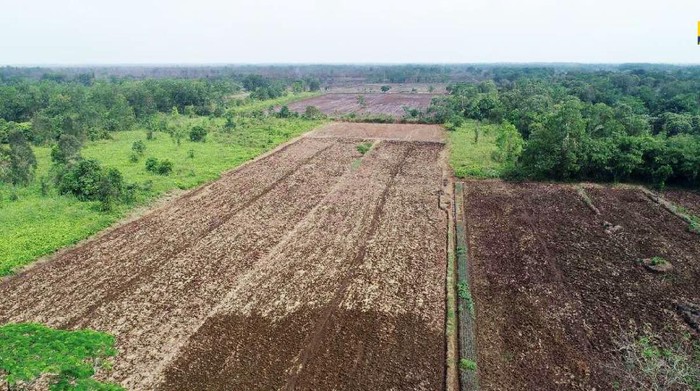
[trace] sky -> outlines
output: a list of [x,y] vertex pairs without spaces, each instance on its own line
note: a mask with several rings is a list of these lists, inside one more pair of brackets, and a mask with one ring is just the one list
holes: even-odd
[[320,63],[442,63],[543,62],[618,63],[625,62],[680,63],[700,63],[700,47],[697,42],[700,0],[321,0],[161,0],[60,0],[0,0],[0,65],[156,64]]

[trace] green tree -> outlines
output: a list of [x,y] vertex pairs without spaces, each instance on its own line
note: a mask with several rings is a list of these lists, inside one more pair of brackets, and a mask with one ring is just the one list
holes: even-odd
[[19,131],[14,131],[7,136],[9,145],[9,178],[11,182],[16,185],[27,185],[32,181],[37,165],[37,160],[31,147],[23,133]]
[[517,162],[523,150],[524,142],[522,137],[513,124],[506,121],[505,120],[497,132],[496,143],[498,149],[496,153],[496,160],[512,166]]
[[392,87],[388,85],[384,85],[380,87],[380,90],[384,93],[388,92],[391,88]]
[[523,151],[523,167],[531,175],[541,178],[566,179],[576,178],[580,175],[582,166],[586,161],[586,157],[588,137],[585,129],[586,125],[581,113],[581,102],[577,99],[571,99],[555,107],[555,111],[546,117],[544,124],[533,126],[533,131]]
[[54,164],[67,164],[80,158],[80,151],[82,144],[75,136],[68,134],[62,134],[59,138],[58,142],[53,147],[51,151],[51,157]]

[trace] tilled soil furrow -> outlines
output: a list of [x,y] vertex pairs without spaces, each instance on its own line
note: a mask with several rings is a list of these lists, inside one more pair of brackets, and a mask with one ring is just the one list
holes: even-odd
[[[197,237],[200,232],[210,230],[212,224],[218,224],[220,211],[229,209],[256,196],[272,178],[273,183],[286,174],[287,170],[278,170],[275,162],[304,160],[333,143],[327,141],[301,140],[290,147],[278,156],[272,154],[259,163],[266,163],[258,168],[247,166],[226,176],[230,179],[221,180],[204,187],[199,196],[180,199],[159,210],[118,228],[103,236],[60,255],[51,261],[4,280],[0,285],[0,294],[7,299],[0,303],[0,321],[9,321],[18,315],[55,325],[68,323],[67,315],[75,312],[83,302],[86,306],[96,298],[113,290],[118,283],[132,278],[155,261],[165,258],[175,250]],[[49,287],[55,300],[36,293],[37,287]],[[73,303],[60,299],[64,297],[74,297]],[[11,300],[14,296],[23,300]],[[57,305],[62,302],[67,306]]]
[[[444,246],[447,226],[444,213],[438,205],[442,174],[438,160],[443,146],[429,143],[410,143],[416,147],[406,158],[384,197],[384,202],[376,219],[377,225],[365,243],[365,252],[352,268],[348,284],[337,307],[332,312],[313,354],[308,359],[296,382],[296,389],[306,390],[323,389],[368,390],[381,389],[432,390],[444,388],[444,283],[446,255]],[[340,363],[347,363],[343,371],[332,370]],[[412,224],[402,223],[411,220]]]
[[121,290],[118,295],[95,304],[89,317],[80,318],[79,326],[111,331],[117,336],[121,360],[116,363],[111,377],[132,389],[151,389],[159,363],[172,354],[179,341],[186,338],[230,287],[236,275],[249,267],[282,237],[294,222],[299,220],[325,196],[327,191],[350,170],[351,162],[360,156],[353,143],[338,142],[323,150],[312,160],[284,179],[273,189],[255,200],[207,236],[179,255],[171,259],[151,276]]
[[[300,229],[300,233],[275,254],[258,263],[248,272],[240,278],[220,311],[212,316],[190,340],[180,356],[167,371],[160,389],[188,389],[198,384],[207,389],[278,389],[284,386],[290,373],[298,368],[299,356],[327,306],[350,268],[349,262],[358,251],[357,246],[370,222],[385,186],[408,146],[390,143],[381,143],[365,155],[359,168],[331,194]],[[271,360],[253,360],[262,353],[276,358]],[[249,321],[256,325],[255,330],[248,327]],[[227,331],[223,335],[219,332],[223,326]]]
[[[667,212],[634,189],[586,188],[601,216],[591,213],[572,188],[562,185],[524,183],[515,185],[488,181],[468,183],[466,198],[473,272],[473,295],[476,301],[477,323],[477,341],[481,387],[485,390],[508,389],[611,389],[624,365],[616,353],[616,342],[631,325],[648,325],[656,332],[673,332],[680,336],[689,330],[674,310],[676,301],[697,301],[700,270],[696,261],[700,253],[700,245],[679,219]],[[666,276],[648,272],[637,263],[637,259],[661,255],[672,262],[674,270]],[[603,221],[610,221],[621,226],[621,230],[607,231]]]
[[92,313],[106,302],[115,301],[120,297],[127,296],[130,292],[132,287],[151,278],[156,271],[166,266],[181,254],[189,250],[206,237],[220,228],[240,212],[250,207],[277,187],[281,186],[282,182],[289,181],[299,170],[332,146],[328,145],[302,161],[287,172],[284,178],[264,188],[257,194],[248,200],[235,206],[208,224],[205,230],[198,232],[194,237],[183,241],[170,252],[162,255],[150,262],[148,266],[140,268],[139,273],[119,284],[114,284],[110,290],[98,300],[93,299],[91,303],[83,313],[78,314],[61,326],[71,328],[92,317]]
[[346,275],[342,277],[333,297],[326,307],[321,311],[320,318],[317,322],[312,332],[304,343],[304,349],[300,354],[297,363],[297,370],[292,371],[282,390],[294,390],[301,373],[307,365],[316,355],[323,339],[326,334],[329,320],[339,309],[339,304],[344,297],[359,267],[364,260],[368,245],[368,240],[375,235],[380,223],[380,218],[387,200],[387,196],[395,184],[396,178],[413,148],[412,144],[404,153],[397,165],[390,170],[389,178],[383,189],[378,202],[372,213],[372,217],[368,227],[359,239],[357,253],[350,262]]

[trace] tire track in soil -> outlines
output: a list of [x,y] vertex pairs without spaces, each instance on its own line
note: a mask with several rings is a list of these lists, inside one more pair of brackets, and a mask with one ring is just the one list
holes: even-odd
[[[259,193],[252,198],[228,212],[222,214],[222,218],[217,218],[214,222],[209,224],[206,230],[200,233],[194,238],[188,241],[184,241],[170,253],[160,256],[146,268],[126,281],[122,284],[115,284],[112,290],[99,301],[89,306],[85,312],[75,316],[70,320],[64,323],[61,327],[66,328],[73,328],[80,324],[82,319],[89,319],[96,309],[104,305],[104,302],[110,302],[127,293],[130,288],[150,277],[159,269],[164,266],[164,262],[169,258],[173,258],[190,248],[193,244],[198,242],[223,225],[239,212],[247,208],[278,186],[285,179],[277,181],[266,187]],[[292,169],[286,172],[284,178],[289,177],[334,145],[331,144],[318,151],[311,156],[305,159]]]
[[299,377],[305,366],[316,354],[322,341],[330,319],[333,314],[338,310],[341,302],[350,285],[350,283],[357,272],[357,268],[363,261],[367,248],[368,240],[373,237],[379,225],[380,217],[390,190],[394,185],[396,178],[409,155],[415,148],[411,144],[406,150],[401,158],[400,162],[391,169],[389,181],[386,184],[381,194],[378,205],[374,209],[371,221],[369,226],[362,236],[361,242],[358,251],[350,263],[350,268],[342,280],[332,299],[321,312],[320,319],[316,324],[311,334],[304,343],[304,348],[300,355],[299,361],[297,369],[291,373],[282,389],[286,391],[294,390]]

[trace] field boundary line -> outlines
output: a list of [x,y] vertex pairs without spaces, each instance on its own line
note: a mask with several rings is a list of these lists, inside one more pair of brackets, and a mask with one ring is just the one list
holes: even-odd
[[454,183],[451,177],[445,177],[447,184],[444,186],[445,190],[441,197],[440,208],[445,211],[447,222],[447,234],[446,238],[447,256],[445,282],[446,303],[445,316],[445,334],[446,360],[445,387],[446,391],[459,391],[458,354],[457,313],[455,274],[456,276],[455,257],[455,244],[454,203],[452,201],[454,197],[453,191]]
[[[652,201],[661,206],[670,213],[679,218],[685,222],[690,226],[696,223],[692,217],[688,214],[683,212],[678,206],[671,202],[667,200],[659,194],[655,193],[648,189],[640,185],[639,190],[645,195]],[[688,231],[698,234],[700,234],[700,232],[692,229]]]
[[[268,263],[280,254],[280,250],[288,243],[290,239],[297,235],[299,231],[306,227],[309,221],[326,202],[347,179],[347,177],[353,175],[354,170],[348,169],[328,191],[324,197],[290,230],[268,251],[255,264],[261,264]],[[231,289],[217,304],[216,303],[190,335],[180,341],[173,353],[160,362],[157,370],[152,371],[154,380],[161,375],[163,369],[168,367],[178,355],[182,348],[192,336],[196,334],[206,322],[220,312],[236,291],[236,289]],[[235,286],[250,273],[251,269],[236,277],[236,283],[231,286]],[[371,153],[371,150],[358,159],[362,160]],[[379,141],[373,144],[373,149],[382,141]],[[151,384],[156,389],[157,384]]]
[[471,293],[468,266],[468,249],[467,245],[464,203],[464,182],[455,182],[454,207],[455,225],[457,273],[457,289],[459,344],[459,367],[460,391],[474,391],[479,389],[476,343],[475,338],[475,314],[474,303]]

